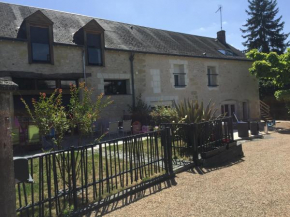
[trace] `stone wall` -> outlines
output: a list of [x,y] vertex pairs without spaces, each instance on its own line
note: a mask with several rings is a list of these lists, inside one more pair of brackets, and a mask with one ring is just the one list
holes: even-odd
[[[147,54],[135,54],[134,65],[135,89],[137,95],[142,94],[142,98],[149,104],[153,106],[160,104],[172,105],[172,100],[179,101],[185,98],[194,99],[206,103],[212,98],[220,112],[221,104],[229,103],[236,105],[237,115],[241,116],[243,102],[247,102],[250,116],[251,119],[259,119],[259,107],[258,84],[257,80],[249,74],[248,69],[251,63],[245,61],[223,60],[171,56]],[[29,64],[28,59],[27,42],[0,41],[0,78],[3,71],[13,71],[32,72],[45,74],[68,73],[83,73],[82,52],[82,47],[58,45],[54,45],[54,65],[48,64]],[[121,120],[123,115],[127,113],[128,105],[132,103],[131,77],[130,70],[129,52],[113,51],[105,50],[105,67],[86,66],[86,72],[92,74],[87,80],[88,86],[94,88],[94,93],[95,97],[104,91],[104,79],[127,79],[127,95],[118,95],[112,96],[113,104],[106,108],[103,114],[103,119],[110,121]],[[186,87],[182,88],[178,88],[174,87],[174,81],[173,70],[174,64],[184,64],[185,80]],[[218,87],[208,87],[207,74],[207,66],[215,66],[218,74]]]

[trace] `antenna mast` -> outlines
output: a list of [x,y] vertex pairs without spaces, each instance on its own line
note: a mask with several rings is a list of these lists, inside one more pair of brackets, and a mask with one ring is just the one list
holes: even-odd
[[222,31],[222,5],[219,5],[219,7],[217,11],[214,13],[218,13],[216,12],[220,11],[220,16],[221,28]]

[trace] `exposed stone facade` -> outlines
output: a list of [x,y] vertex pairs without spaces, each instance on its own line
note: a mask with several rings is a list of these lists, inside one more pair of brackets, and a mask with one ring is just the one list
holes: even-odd
[[[135,53],[134,64],[135,89],[136,95],[142,94],[142,98],[150,105],[164,104],[168,105],[172,104],[172,100],[179,101],[185,98],[194,99],[206,103],[212,98],[220,112],[221,104],[235,104],[238,117],[241,118],[243,111],[243,101],[247,104],[250,119],[259,119],[259,105],[258,82],[254,77],[249,74],[248,69],[252,63],[246,61],[214,59],[148,54]],[[2,40],[0,43],[0,77],[3,77],[4,73],[15,71],[20,71],[23,73],[31,72],[45,74],[83,73],[83,67],[82,56],[83,48],[78,46],[53,45],[54,65],[48,64],[28,64],[28,55],[27,42]],[[93,87],[95,97],[104,91],[104,79],[127,79],[127,95],[115,95],[111,97],[115,102],[104,111],[103,118],[109,121],[117,120],[121,120],[128,108],[128,104],[132,103],[131,75],[129,58],[130,53],[121,51],[105,50],[105,67],[86,66],[86,73],[91,74],[87,79],[88,86]],[[185,87],[175,87],[174,84],[173,68],[174,64],[184,64],[184,71]],[[216,68],[218,85],[217,87],[208,87],[207,66],[213,66]]]

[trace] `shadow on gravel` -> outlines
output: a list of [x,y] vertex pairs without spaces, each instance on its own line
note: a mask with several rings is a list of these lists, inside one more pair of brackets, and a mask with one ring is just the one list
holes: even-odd
[[280,128],[276,128],[276,132],[280,133],[281,134],[290,134],[290,129]]
[[[175,177],[170,179],[162,182],[149,187],[130,195],[125,197],[125,198],[112,202],[110,202],[110,204],[104,206],[99,209],[95,209],[95,211],[91,212],[83,216],[89,217],[102,216],[122,208],[135,202],[136,202],[141,199],[157,193],[163,190],[171,187],[177,185],[177,182],[175,181]],[[112,201],[112,198],[108,199]]]
[[233,159],[232,159],[229,161],[224,162],[219,164],[217,164],[213,167],[209,167],[197,166],[187,171],[188,172],[193,174],[197,174],[202,175],[207,174],[207,173],[222,169],[236,165],[245,161],[240,157],[238,157]]

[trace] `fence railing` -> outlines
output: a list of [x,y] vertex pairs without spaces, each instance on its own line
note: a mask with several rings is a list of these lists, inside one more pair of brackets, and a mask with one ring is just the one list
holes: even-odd
[[233,128],[232,117],[226,117],[222,118],[213,120],[199,123],[188,124],[184,123],[178,124],[161,124],[165,127],[169,127],[172,132],[172,156],[174,164],[182,164],[185,162],[189,162],[193,161],[196,163],[198,163],[200,157],[204,158],[207,153],[216,149],[218,149],[232,142],[233,142]]
[[17,207],[17,212],[18,216],[56,216],[73,210],[75,211],[92,203],[100,201],[108,196],[138,184],[143,181],[159,176],[170,173],[172,171],[170,151],[167,149],[170,136],[166,135],[170,132],[165,129],[163,130],[117,139],[82,147],[75,148],[73,147],[68,150],[54,152],[28,158],[29,164],[29,171],[34,181],[33,183],[19,183],[16,185]]
[[103,201],[110,196],[154,178],[173,174],[173,164],[178,164],[184,162],[193,162],[198,164],[200,159],[204,157],[204,154],[216,149],[223,147],[233,141],[233,133],[232,120],[230,117],[196,124],[166,124],[163,130],[156,131],[112,140],[81,147],[71,147],[70,149],[42,154],[37,156],[28,157],[29,171],[33,179],[33,183],[20,183],[16,184],[17,209],[17,216],[35,216],[39,217],[50,216],[59,216],[72,211],[75,212],[97,202]]

